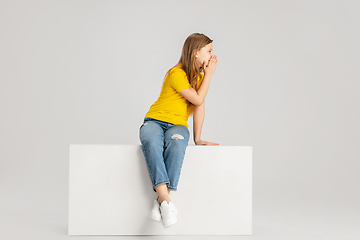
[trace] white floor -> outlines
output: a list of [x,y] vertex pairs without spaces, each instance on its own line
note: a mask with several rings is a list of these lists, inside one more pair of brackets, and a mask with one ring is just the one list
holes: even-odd
[[[67,236],[68,204],[68,193],[65,191],[61,193],[54,191],[57,189],[34,189],[28,188],[24,189],[19,186],[19,189],[2,187],[0,190],[0,226],[2,239],[13,240],[28,239],[45,240],[80,239],[211,239],[230,239],[275,240],[305,240],[323,240],[353,240],[360,239],[360,209],[359,204],[352,202],[337,202],[333,200],[320,203],[312,203],[310,198],[305,196],[297,201],[283,196],[277,198],[277,204],[274,203],[276,199],[274,196],[269,196],[272,202],[254,196],[253,209],[253,236],[188,236],[184,237],[178,236]],[[223,197],[231,197],[231,195]]]

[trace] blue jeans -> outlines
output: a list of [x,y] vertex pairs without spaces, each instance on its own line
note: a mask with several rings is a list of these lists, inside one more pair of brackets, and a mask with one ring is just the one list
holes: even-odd
[[141,143],[148,170],[153,186],[153,190],[156,192],[155,188],[159,185],[166,183],[168,190],[175,191],[177,190],[178,183],[182,166],[186,148],[189,140],[189,131],[187,127],[182,125],[176,125],[162,121],[149,118],[145,118],[143,123],[140,128],[139,133]]

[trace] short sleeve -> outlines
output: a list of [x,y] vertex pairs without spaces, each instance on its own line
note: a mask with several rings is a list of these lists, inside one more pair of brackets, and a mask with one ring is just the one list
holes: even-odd
[[199,75],[197,87],[196,89],[198,90],[201,85],[202,81],[203,81],[204,75],[205,74],[201,73]]
[[174,72],[170,72],[170,77],[169,75],[168,81],[169,85],[174,88],[177,92],[180,92],[192,86],[189,83],[186,75],[185,72],[181,71],[172,71]]

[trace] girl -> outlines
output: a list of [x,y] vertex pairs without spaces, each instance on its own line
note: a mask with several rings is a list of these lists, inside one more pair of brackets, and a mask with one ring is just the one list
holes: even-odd
[[193,131],[194,141],[196,145],[219,145],[219,144],[201,140],[200,136],[204,118],[205,110],[204,101],[209,88],[210,80],[216,68],[217,62],[217,57],[212,54],[212,40],[203,34],[198,33],[194,33],[187,38],[183,46],[182,54],[178,63],[166,73],[159,98],[150,108],[144,118],[144,122],[140,128],[140,140],[150,176],[153,186],[153,190],[157,193],[158,197],[154,202],[154,206],[150,216],[153,220],[162,221],[164,227],[169,227],[177,222],[177,209],[169,197],[170,190],[176,191],[186,148],[189,140],[189,132],[187,122],[190,114],[193,113]]

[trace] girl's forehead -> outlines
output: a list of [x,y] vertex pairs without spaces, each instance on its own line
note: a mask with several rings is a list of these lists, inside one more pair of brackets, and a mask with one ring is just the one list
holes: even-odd
[[205,46],[203,47],[207,49],[212,49],[212,43],[210,43]]

